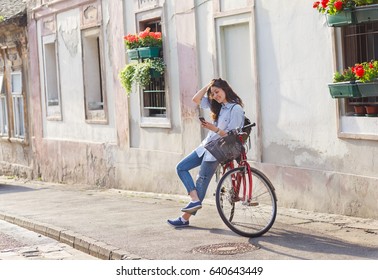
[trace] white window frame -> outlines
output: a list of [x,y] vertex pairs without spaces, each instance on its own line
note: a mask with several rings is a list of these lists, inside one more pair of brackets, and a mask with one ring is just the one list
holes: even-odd
[[[172,128],[170,117],[171,110],[170,105],[171,104],[170,99],[169,88],[168,83],[167,66],[166,68],[166,73],[164,77],[165,81],[165,112],[166,110],[165,116],[160,117],[158,116],[150,116],[146,113],[143,102],[144,92],[140,87],[136,87],[139,93],[138,97],[140,99],[138,100],[140,108],[140,127],[147,128],[145,127]],[[160,7],[155,9],[149,9],[140,13],[136,14],[136,21],[137,25],[141,27],[144,23],[153,21],[159,18],[161,22],[164,22],[163,11]],[[166,35],[166,30],[164,30],[164,24],[162,24],[162,33]],[[163,47],[163,57],[167,57],[164,53],[165,51]],[[132,103],[135,100],[130,99]],[[164,47],[164,41],[163,44]]]
[[103,55],[103,41],[101,33],[101,27],[97,26],[90,28],[84,29],[81,31],[82,43],[82,53],[83,67],[85,110],[86,121],[90,123],[108,124],[107,115],[106,89],[104,75],[105,77],[105,71]]
[[7,96],[4,88],[4,84],[5,78],[3,73],[1,73],[0,76],[0,136],[4,137],[8,137],[9,136],[8,129],[9,125],[8,124],[8,119],[7,100]]
[[43,52],[43,70],[45,97],[46,115],[48,120],[62,120],[60,85],[59,63],[58,56],[56,34],[50,34],[42,38]]
[[[25,137],[25,118],[24,101],[24,97],[22,93],[22,75],[21,71],[15,71],[11,73],[11,91],[13,107],[13,114],[14,130],[13,137],[18,138],[24,139]],[[18,83],[16,88],[14,82],[14,77],[17,77],[15,76],[19,76],[19,85]]]
[[[349,116],[345,114],[344,108],[345,104],[343,104],[344,100],[336,100],[337,108],[337,123],[338,137],[348,139],[371,140],[378,140],[378,117],[361,117]],[[337,63],[335,66],[335,71],[346,68],[343,62],[343,57],[342,36],[341,29],[337,28],[333,34],[334,35],[335,49],[335,55]]]

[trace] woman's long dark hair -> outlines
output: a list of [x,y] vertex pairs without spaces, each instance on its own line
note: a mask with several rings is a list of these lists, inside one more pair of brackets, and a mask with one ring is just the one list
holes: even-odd
[[210,109],[212,113],[212,116],[213,120],[218,120],[218,118],[222,105],[212,98],[211,93],[211,87],[215,87],[220,88],[225,92],[227,102],[231,103],[235,103],[238,104],[243,107],[244,106],[241,98],[235,93],[226,80],[223,80],[220,78],[216,79],[213,79],[210,83],[207,91],[207,95],[209,99],[210,103]]

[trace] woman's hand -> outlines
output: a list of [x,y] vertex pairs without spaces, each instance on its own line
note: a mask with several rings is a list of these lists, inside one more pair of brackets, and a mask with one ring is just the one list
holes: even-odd
[[196,103],[198,105],[200,104],[201,100],[203,97],[207,92],[211,84],[211,81],[210,83],[206,85],[201,89],[193,96],[192,101]]
[[202,124],[201,125],[202,127],[210,130],[216,132],[218,131],[218,128],[213,124],[209,122],[205,121],[204,121],[200,123]]

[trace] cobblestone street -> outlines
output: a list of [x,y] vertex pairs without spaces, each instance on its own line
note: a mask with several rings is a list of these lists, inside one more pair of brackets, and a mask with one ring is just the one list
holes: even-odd
[[66,244],[58,242],[55,240],[6,222],[4,221],[0,221],[0,260],[94,260],[98,259],[94,257],[77,250]]

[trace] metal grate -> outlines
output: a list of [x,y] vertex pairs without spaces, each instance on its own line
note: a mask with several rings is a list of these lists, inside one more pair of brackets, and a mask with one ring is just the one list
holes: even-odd
[[[150,84],[144,89],[142,93],[143,97],[143,115],[146,117],[161,117],[165,118],[167,116],[166,101],[165,80],[164,76],[161,77],[153,78]],[[151,31],[156,32],[161,32],[161,23],[160,18],[153,20],[139,23],[142,30],[143,30],[147,27],[151,28]],[[148,0],[143,2],[149,2]]]
[[165,89],[165,85],[164,76],[159,78],[155,78],[143,92],[143,105],[146,115],[153,117],[166,117],[166,106]]
[[[378,60],[378,22],[371,22],[371,23],[347,26],[342,28],[343,44],[343,49],[344,51],[343,56],[345,68],[349,67],[361,62],[374,60]],[[378,97],[367,97],[363,98],[350,98],[345,100],[345,115],[365,115],[355,111],[355,106],[378,105]]]

